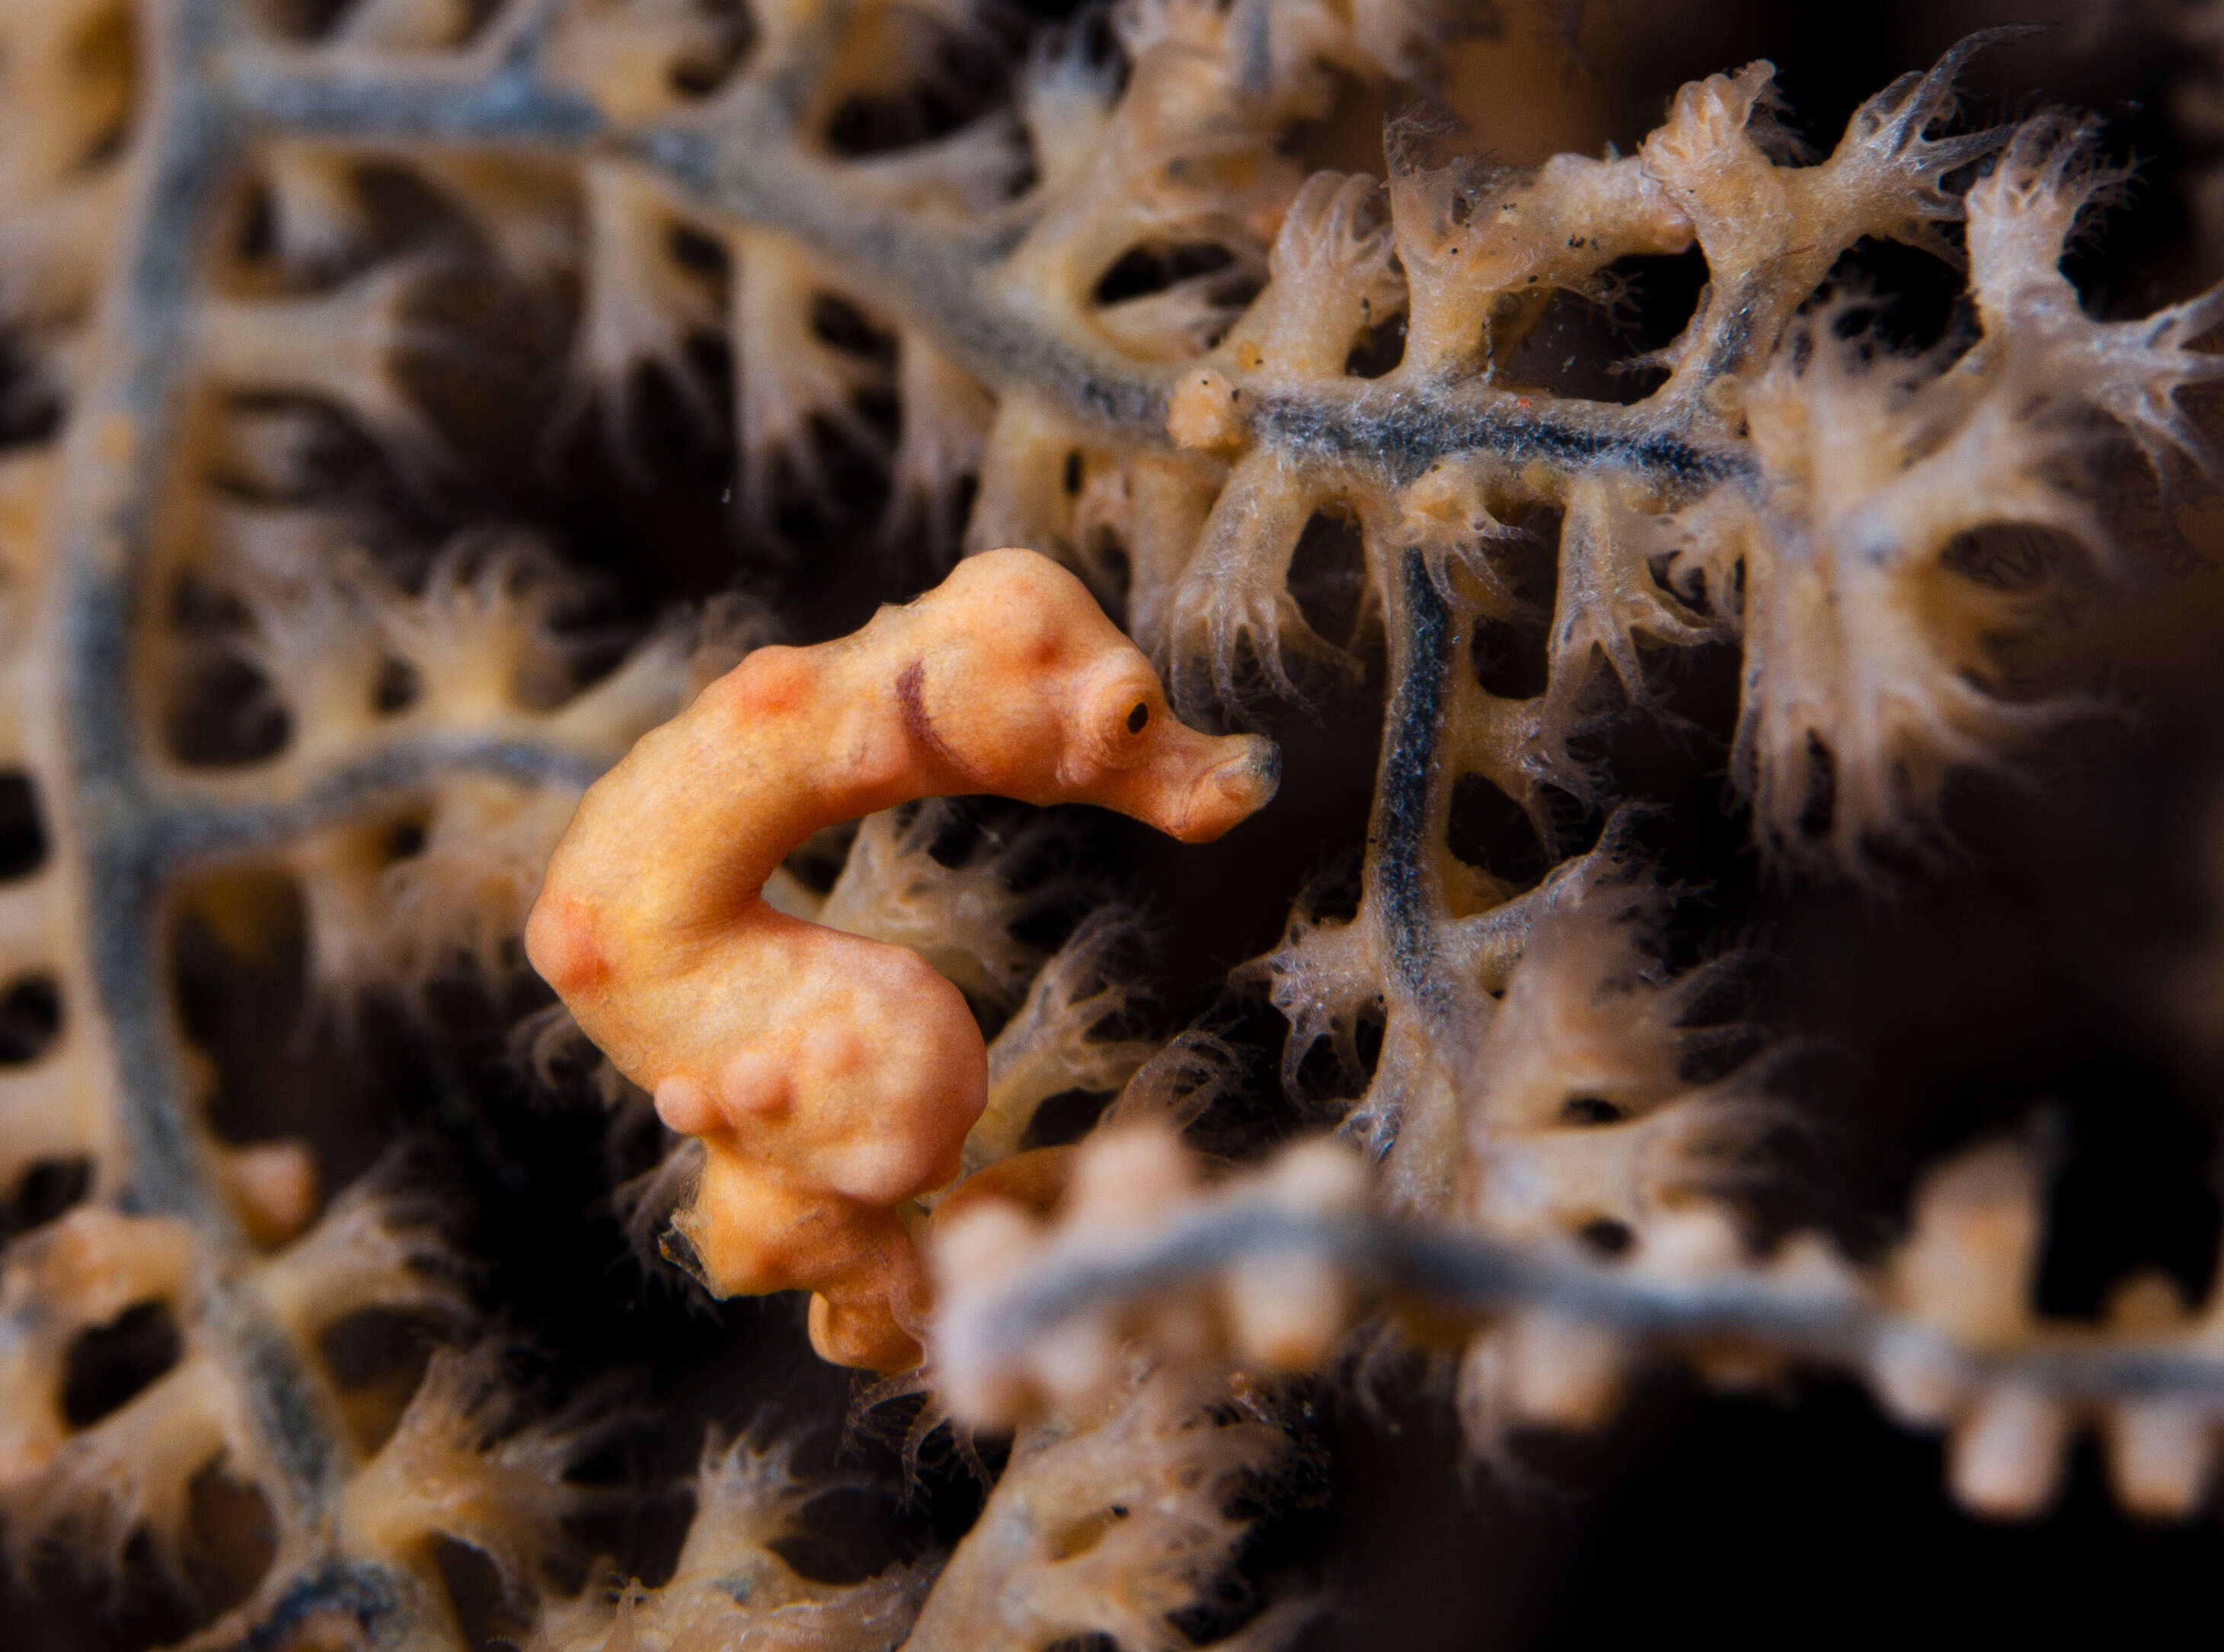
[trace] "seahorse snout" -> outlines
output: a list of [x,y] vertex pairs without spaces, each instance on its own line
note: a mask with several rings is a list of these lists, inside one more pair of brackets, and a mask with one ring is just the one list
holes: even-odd
[[1278,790],[1281,772],[1281,753],[1274,743],[1259,735],[1214,737],[1210,744],[1223,750],[1235,748],[1226,756],[1216,751],[1175,800],[1165,817],[1151,822],[1184,843],[1215,840],[1271,801]]

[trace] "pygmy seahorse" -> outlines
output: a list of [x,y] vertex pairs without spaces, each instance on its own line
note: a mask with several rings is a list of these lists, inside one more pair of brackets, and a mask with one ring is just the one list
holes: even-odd
[[679,1219],[710,1286],[724,1294],[811,1289],[810,1337],[828,1360],[885,1370],[916,1363],[927,1290],[902,1206],[957,1176],[964,1139],[986,1104],[986,1048],[963,995],[915,953],[784,915],[763,899],[763,884],[788,852],[818,829],[926,796],[990,793],[1038,805],[1083,801],[1121,811],[1189,843],[1215,839],[1269,801],[1280,776],[1278,749],[1260,736],[1206,736],[1171,716],[1157,673],[1071,573],[1030,550],[1005,548],[968,558],[936,589],[905,606],[885,608],[854,635],[812,648],[762,647],[652,733],[587,792],[552,862],[525,934],[528,958],[621,1071],[650,1092],[667,1124],[704,1141],[707,1164],[692,1207]]

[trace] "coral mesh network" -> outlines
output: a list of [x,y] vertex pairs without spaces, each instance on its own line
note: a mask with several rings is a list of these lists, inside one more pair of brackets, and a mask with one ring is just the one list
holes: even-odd
[[[2224,301],[2196,275],[2214,181],[2186,155],[2215,6],[1949,40],[1930,7],[1878,8],[1854,50],[1832,9],[1658,5],[1496,15],[1427,0],[1129,0],[1024,13],[973,0],[0,0],[0,1612],[28,1646],[1190,1649],[1551,1639],[1774,1541],[1723,1609],[1905,1572],[1895,1541],[2076,1582],[2049,1549],[1961,1523],[2065,1515],[2093,1542],[2202,1509],[2224,1418],[2224,1298],[2215,1290],[2224,959],[2207,406]],[[1631,1509],[1650,1583],[1551,1597]],[[1777,1519],[1760,1460],[1795,1462],[1813,1527]],[[1997,96],[2076,72],[2094,116]],[[1519,1496],[1540,1473],[1582,1485],[1554,1522]],[[1759,1446],[1753,1389],[1805,1400]]]

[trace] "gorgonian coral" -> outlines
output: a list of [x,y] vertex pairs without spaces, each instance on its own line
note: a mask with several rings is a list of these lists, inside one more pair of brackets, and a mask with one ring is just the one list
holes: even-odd
[[[1723,750],[1736,818],[1784,887],[1898,886],[1938,855],[1956,777],[2027,770],[2038,738],[2089,703],[2058,664],[2062,594],[2153,575],[2139,514],[2167,516],[2207,459],[2196,401],[2213,295],[2089,309],[2072,279],[2126,171],[2100,125],[2044,111],[1989,127],[1956,89],[1997,36],[1974,36],[1853,110],[1811,150],[1760,62],[1686,85],[1628,151],[1532,164],[1462,152],[1453,41],[1493,18],[1419,0],[1129,0],[1035,28],[970,0],[7,0],[0,4],[0,1495],[13,1577],[80,1568],[152,1578],[175,1609],[142,1636],[204,1643],[451,1645],[508,1627],[561,1647],[1268,1643],[1307,1592],[1254,1587],[1256,1510],[1301,1503],[1309,1393],[1280,1385],[1348,1356],[1372,1374],[1419,1345],[1438,1360],[1475,1449],[1600,1418],[1647,1354],[1728,1383],[1772,1379],[1796,1359],[1849,1369],[1898,1416],[1952,1434],[1948,1479],[1969,1505],[2029,1511],[2081,1422],[2103,1434],[2123,1499],[2179,1514],[2203,1494],[2223,1375],[2215,1310],[2151,1275],[2129,1278],[2096,1323],[2040,1301],[2042,1170],[2025,1149],[1978,1146],[1916,1180],[1906,1231],[1848,1248],[1780,1220],[1764,1245],[1741,1199],[1770,1133],[1798,1112],[1773,1055],[1724,1003],[1744,965],[1648,865],[1624,741],[1691,731],[1671,661],[1738,659]],[[961,740],[929,784],[866,784],[850,726],[1062,706],[1041,661],[845,679],[780,784],[823,801],[755,846],[747,917],[887,960],[971,1062],[962,1117],[907,1156],[898,1119],[849,1120],[852,1146],[905,1159],[866,1201],[907,1267],[932,1206],[940,1314],[907,1380],[916,1438],[947,1411],[1024,1427],[970,1528],[867,1566],[808,1565],[810,1484],[750,1418],[704,1448],[692,1513],[660,1567],[594,1524],[638,1489],[620,1484],[628,1411],[580,1403],[513,1369],[538,1275],[559,1255],[476,1274],[508,1228],[555,1242],[631,1176],[641,1221],[724,1283],[825,1285],[824,1278],[737,1267],[709,1219],[744,1083],[688,1004],[633,1029],[584,1013],[589,1052],[525,970],[522,929],[582,797],[648,736],[641,763],[730,712],[733,739],[761,733],[782,671],[960,554],[1025,546],[1072,579],[989,589],[995,558],[959,564],[971,636],[1016,648],[1046,618],[1085,623],[1128,675],[1109,711],[1165,729],[1272,718],[1309,694],[1346,725],[1382,690],[1364,847],[1349,877],[1316,877],[1338,807],[1330,734],[1288,738],[1291,786],[1260,819],[1293,853],[1217,862],[1205,892],[1074,812],[892,807],[925,791],[997,790],[1187,818],[1100,775],[1060,788],[976,761]],[[732,964],[726,801],[677,772],[603,830],[638,868],[595,889],[632,946]],[[569,1114],[502,1140],[489,1048],[521,1023],[543,1073],[613,1103],[606,1167]],[[472,1199],[434,1198],[329,1102],[366,1083],[390,1131],[476,1143]],[[884,1364],[912,1351],[909,1274],[821,1343]],[[1640,313],[1681,270],[1689,313],[1623,364],[1570,316]],[[839,1041],[856,982],[772,972],[790,1022]],[[919,1055],[926,1023],[891,1012],[856,1044],[862,1083]],[[597,939],[539,934],[534,957],[576,1000]],[[1263,893],[1280,939],[1188,909]],[[608,1351],[651,1300],[629,1262],[628,1307],[575,1338]],[[1194,1022],[1192,979],[1235,971],[1231,995]],[[1355,146],[1337,118],[1418,101]],[[1279,1074],[1244,1004],[1279,1012]]]

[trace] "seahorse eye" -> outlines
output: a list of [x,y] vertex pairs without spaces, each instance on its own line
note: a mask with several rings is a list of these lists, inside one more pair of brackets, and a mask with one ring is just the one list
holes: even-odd
[[1145,729],[1149,718],[1149,709],[1147,703],[1138,702],[1128,716],[1126,726],[1130,734],[1139,734]]

